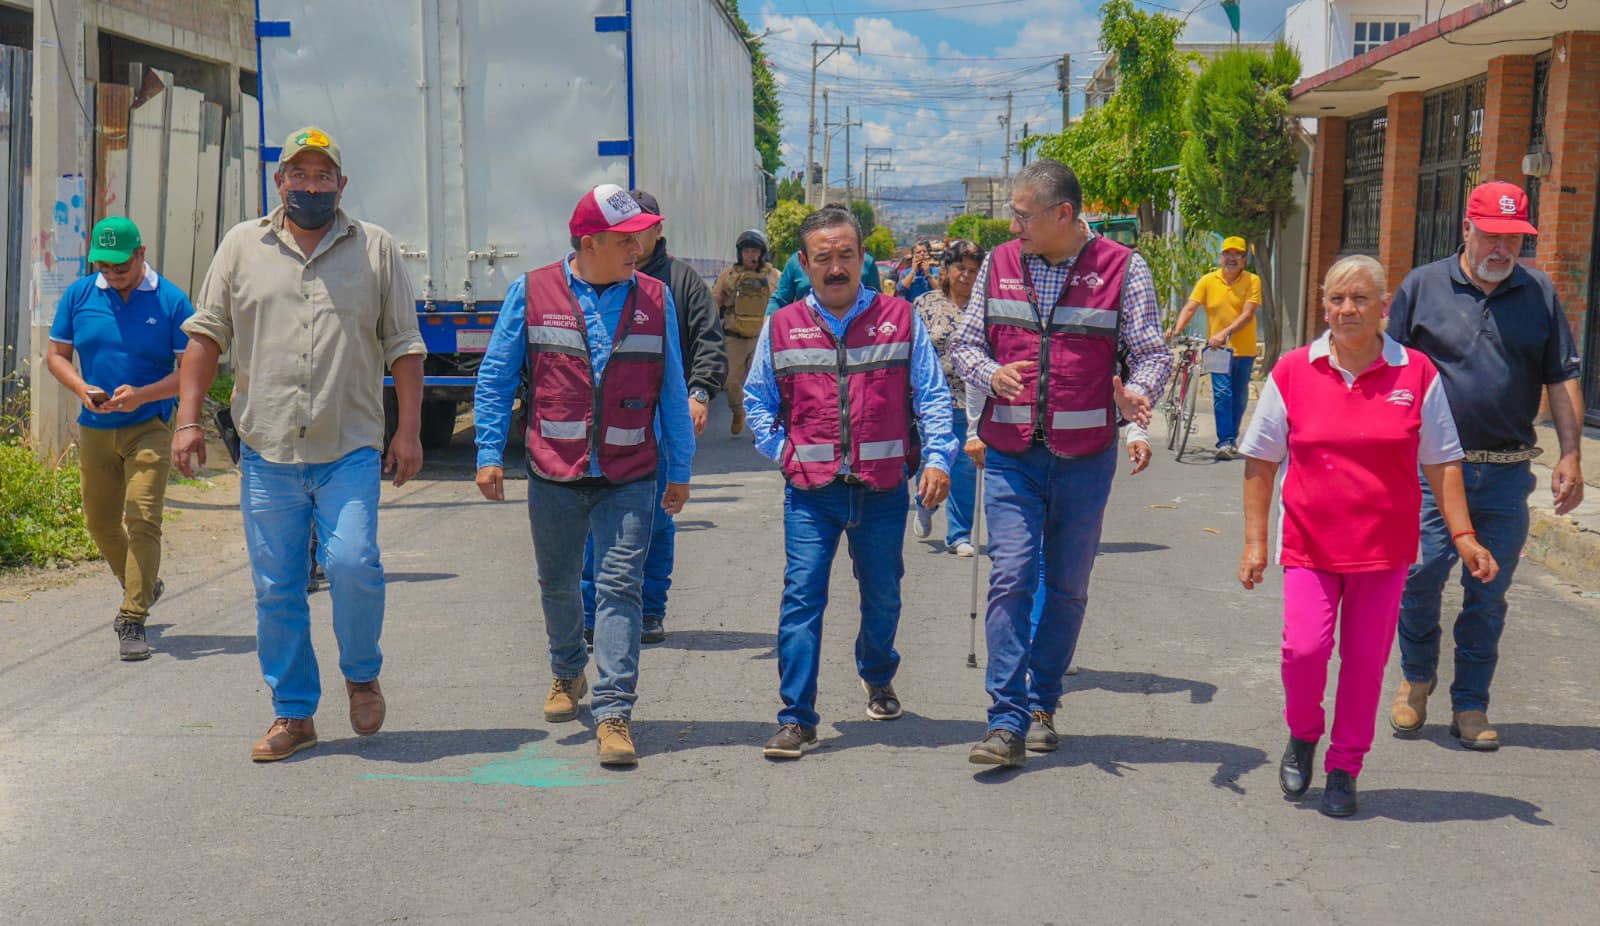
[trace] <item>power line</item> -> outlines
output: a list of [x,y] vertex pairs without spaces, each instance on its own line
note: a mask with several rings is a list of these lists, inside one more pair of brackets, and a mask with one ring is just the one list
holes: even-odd
[[[921,7],[862,10],[832,10],[833,16],[864,15],[878,17],[885,17],[924,12],[930,12],[1011,5],[1025,2],[1025,0],[978,0],[973,2]],[[778,15],[793,16],[802,11],[775,9],[766,12]],[[807,7],[805,15],[811,15]]]

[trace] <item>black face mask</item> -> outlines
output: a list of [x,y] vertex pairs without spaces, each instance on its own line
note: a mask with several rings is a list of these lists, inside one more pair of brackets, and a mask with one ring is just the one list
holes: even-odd
[[320,192],[289,190],[284,193],[286,215],[294,224],[303,229],[312,230],[320,229],[333,219],[336,208],[337,192]]

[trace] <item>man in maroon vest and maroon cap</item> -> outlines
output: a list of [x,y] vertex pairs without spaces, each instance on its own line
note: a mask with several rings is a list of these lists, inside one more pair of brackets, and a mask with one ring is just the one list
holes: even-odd
[[583,605],[580,586],[586,536],[593,536],[596,563],[595,684],[592,702],[601,764],[634,765],[638,761],[629,726],[635,700],[642,620],[642,574],[655,514],[658,439],[667,482],[660,509],[676,515],[687,499],[695,443],[672,294],[660,281],[634,271],[642,253],[638,232],[659,222],[618,186],[606,184],[583,196],[569,223],[573,251],[565,259],[533,271],[511,284],[479,371],[475,395],[478,485],[486,499],[504,500],[503,452],[509,429],[512,402],[525,370],[529,381],[526,441],[529,465],[528,506],[554,681],[543,710],[548,723],[574,720],[587,689]]
[[[986,625],[988,660],[986,685],[993,700],[986,737],[969,753],[972,763],[1003,766],[1022,765],[1024,750],[1052,751],[1060,745],[1054,726],[1064,673],[1076,644],[1115,464],[1117,417],[1146,426],[1152,397],[1160,394],[1174,366],[1160,327],[1158,305],[1148,265],[1131,249],[1091,232],[1080,221],[1083,195],[1074,172],[1058,162],[1043,159],[1023,169],[1013,182],[1011,231],[1018,238],[994,248],[974,283],[973,296],[951,339],[951,358],[960,378],[991,395],[976,430],[987,448],[984,493],[992,566]],[[1125,351],[1132,373],[1125,389],[1117,374],[1119,348]],[[1036,630],[1030,623],[1035,594],[1047,596]]]
[[816,697],[823,614],[827,603],[831,565],[841,534],[847,539],[860,591],[861,619],[855,651],[870,720],[893,720],[902,714],[892,683],[900,658],[893,646],[900,614],[908,475],[922,466],[918,495],[934,507],[948,495],[950,459],[958,450],[952,430],[950,393],[929,335],[909,303],[862,286],[863,254],[860,224],[849,210],[827,207],[806,218],[799,228],[800,261],[813,286],[806,298],[777,310],[760,334],[746,382],[744,405],[757,450],[780,463],[787,481],[784,511],[786,562],[778,641],[781,698],[780,728],[763,749],[768,758],[793,759],[818,745]]

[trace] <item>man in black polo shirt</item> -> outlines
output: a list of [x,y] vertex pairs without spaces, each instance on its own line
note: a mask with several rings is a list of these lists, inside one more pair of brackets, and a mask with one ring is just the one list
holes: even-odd
[[[1464,247],[1453,256],[1413,269],[1393,299],[1388,331],[1393,338],[1428,355],[1440,372],[1464,450],[1463,475],[1474,529],[1502,567],[1497,579],[1485,585],[1463,571],[1463,607],[1454,624],[1455,672],[1450,691],[1453,713],[1451,732],[1466,749],[1497,750],[1499,740],[1486,715],[1507,607],[1505,597],[1529,530],[1528,495],[1536,488],[1529,461],[1538,456],[1533,424],[1546,392],[1558,435],[1560,453],[1551,485],[1556,513],[1564,514],[1581,503],[1584,485],[1580,468],[1582,414],[1578,358],[1570,329],[1549,277],[1517,263],[1525,234],[1538,234],[1528,220],[1528,196],[1514,184],[1493,181],[1473,189],[1463,222]],[[1435,685],[1440,642],[1440,594],[1457,562],[1450,535],[1425,480],[1420,561],[1410,570],[1401,605],[1399,637],[1404,678],[1392,711],[1391,725],[1403,738],[1419,736],[1425,721],[1427,700]]]

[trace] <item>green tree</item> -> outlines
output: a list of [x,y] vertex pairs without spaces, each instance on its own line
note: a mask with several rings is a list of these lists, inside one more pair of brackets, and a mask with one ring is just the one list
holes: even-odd
[[896,244],[892,231],[886,226],[877,226],[865,239],[863,245],[866,251],[877,260],[885,260],[890,258],[895,254]]
[[782,267],[789,257],[799,249],[798,231],[800,225],[815,209],[800,202],[786,200],[780,202],[767,219],[767,235],[774,265]]
[[946,231],[946,236],[950,238],[962,238],[973,241],[988,251],[1011,238],[1010,223],[1001,219],[992,219],[980,214],[973,213],[963,215],[951,221]]
[[1243,235],[1250,243],[1256,270],[1263,279],[1263,304],[1258,312],[1265,349],[1264,367],[1269,369],[1283,351],[1285,317],[1274,270],[1284,219],[1294,205],[1293,178],[1299,157],[1296,120],[1288,114],[1288,93],[1300,74],[1301,64],[1295,50],[1280,40],[1271,50],[1241,49],[1227,52],[1210,63],[1196,81],[1185,110],[1188,134],[1182,153],[1179,178],[1180,208],[1187,224],[1224,235]]
[[752,62],[752,76],[755,142],[764,169],[775,176],[782,166],[781,147],[781,109],[777,88],[771,67],[765,56],[763,43],[754,34],[738,10],[738,0],[725,0],[726,7],[737,25],[750,51]]
[[779,180],[777,184],[777,197],[779,201],[804,202],[805,198],[805,188],[798,175]]
[[1183,27],[1182,21],[1166,15],[1141,11],[1129,0],[1109,0],[1101,8],[1100,48],[1115,61],[1118,82],[1109,100],[1059,135],[1049,136],[1039,143],[1040,154],[1071,166],[1080,178],[1086,201],[1102,211],[1117,213],[1138,212],[1143,231],[1155,231],[1155,214],[1172,200],[1175,184],[1173,172],[1156,170],[1177,164],[1182,143],[1183,105],[1193,78],[1187,65],[1193,56],[1178,52],[1175,42]]
[[1208,232],[1189,230],[1180,235],[1163,235],[1145,234],[1140,237],[1138,249],[1150,270],[1159,303],[1163,330],[1169,327],[1198,279],[1217,266],[1217,243],[1214,235]]
[[862,226],[863,235],[870,236],[877,226],[875,211],[869,202],[863,199],[859,199],[850,203],[850,209]]

